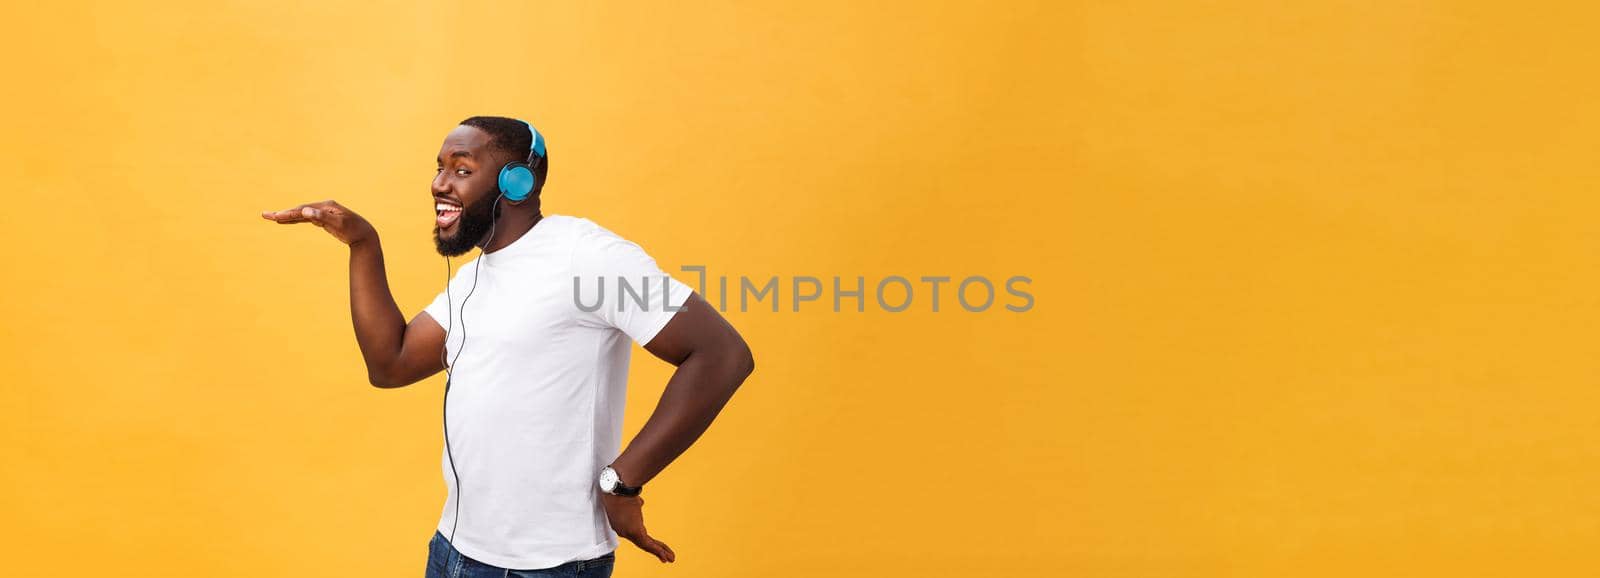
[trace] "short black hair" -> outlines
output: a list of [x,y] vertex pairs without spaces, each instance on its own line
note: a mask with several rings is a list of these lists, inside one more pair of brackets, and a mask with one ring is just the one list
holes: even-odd
[[[494,116],[474,116],[461,121],[460,125],[477,128],[489,134],[491,147],[507,154],[519,161],[529,161],[530,151],[532,144],[532,133],[524,122],[513,118]],[[536,184],[532,194],[537,195],[545,185],[548,171],[548,149],[543,157],[535,155],[530,162],[532,171],[536,177]]]

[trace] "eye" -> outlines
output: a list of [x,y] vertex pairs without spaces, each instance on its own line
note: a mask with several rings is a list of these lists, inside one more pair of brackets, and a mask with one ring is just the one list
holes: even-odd
[[466,169],[457,169],[457,174],[464,177],[469,175],[472,173]]

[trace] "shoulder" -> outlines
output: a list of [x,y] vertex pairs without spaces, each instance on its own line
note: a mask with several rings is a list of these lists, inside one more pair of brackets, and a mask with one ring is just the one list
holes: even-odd
[[574,248],[573,252],[574,264],[578,269],[591,272],[632,271],[642,267],[655,268],[655,262],[641,246],[602,226],[588,219],[569,217],[573,234]]
[[575,252],[582,254],[608,253],[621,249],[639,249],[637,245],[609,229],[600,225],[589,219],[580,217],[563,217],[563,227],[575,245]]
[[455,267],[455,272],[450,276],[449,284],[456,284],[470,281],[480,262],[481,254]]
[[562,231],[573,238],[582,242],[592,243],[608,241],[614,239],[622,239],[617,234],[587,218],[581,217],[561,215],[553,215],[545,218],[555,222]]

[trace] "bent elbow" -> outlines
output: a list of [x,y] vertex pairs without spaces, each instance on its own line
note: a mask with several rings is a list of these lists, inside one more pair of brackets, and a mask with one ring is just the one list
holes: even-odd
[[738,379],[742,381],[754,372],[755,366],[755,362],[752,350],[745,344],[741,342],[735,356],[736,361],[735,370]]
[[409,384],[384,373],[368,371],[369,384],[376,388],[387,389],[401,387]]

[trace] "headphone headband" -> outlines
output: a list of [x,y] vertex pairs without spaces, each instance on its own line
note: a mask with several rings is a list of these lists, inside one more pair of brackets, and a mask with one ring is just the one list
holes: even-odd
[[521,119],[516,119],[524,124],[529,129],[531,138],[530,151],[530,158],[535,155],[541,158],[545,157],[545,144],[541,133],[534,128],[531,124],[526,121]]

